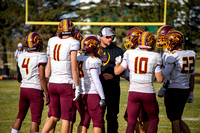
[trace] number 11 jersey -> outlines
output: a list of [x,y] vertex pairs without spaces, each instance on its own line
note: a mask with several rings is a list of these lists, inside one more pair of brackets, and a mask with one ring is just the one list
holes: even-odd
[[47,50],[50,50],[46,52],[49,53],[51,61],[51,76],[49,82],[52,83],[64,83],[73,84],[72,72],[71,67],[71,57],[70,52],[73,51],[78,51],[80,48],[80,42],[71,37],[64,39],[60,38],[56,36],[49,39],[48,46]]

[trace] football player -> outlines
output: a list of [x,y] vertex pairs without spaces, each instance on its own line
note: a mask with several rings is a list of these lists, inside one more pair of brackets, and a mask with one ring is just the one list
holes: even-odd
[[150,32],[143,32],[141,36],[138,39],[138,47],[142,50],[128,50],[124,53],[124,57],[122,62],[121,64],[117,63],[114,69],[115,74],[118,75],[122,73],[125,69],[129,68],[130,72],[130,83],[128,101],[127,109],[128,117],[128,122],[127,126],[126,133],[133,133],[137,122],[137,117],[140,110],[140,107],[142,104],[148,116],[149,120],[149,125],[148,132],[151,133],[156,133],[157,131],[159,119],[158,116],[159,109],[158,104],[156,97],[155,90],[153,86],[154,76],[156,77],[157,81],[161,83],[163,80],[163,76],[161,72],[161,61],[162,63],[161,55],[152,51],[156,41],[154,35]]
[[[31,125],[30,132],[33,133],[39,133],[39,126],[41,122],[41,119],[44,101],[43,98],[43,89],[47,97],[48,96],[47,81],[46,83],[45,72],[45,66],[47,62],[47,56],[45,53],[39,52],[42,50],[43,46],[43,41],[40,35],[35,32],[30,32],[26,38],[26,44],[28,48],[28,52],[25,52],[19,55],[18,61],[18,65],[20,69],[20,71],[22,75],[22,83],[20,87],[19,111],[16,119],[13,125],[11,133],[18,133],[21,127],[22,122],[24,119],[26,115],[29,108],[30,106],[31,116]],[[49,102],[47,98],[47,103]]]
[[[58,31],[59,35],[55,37],[50,38],[48,42],[49,55],[49,59],[51,74],[49,81],[49,90],[51,99],[50,101],[51,103],[52,115],[49,119],[45,124],[42,131],[44,133],[46,133],[50,131],[61,117],[62,121],[61,132],[69,132],[70,125],[70,121],[72,121],[71,113],[73,100],[74,101],[78,100],[80,92],[79,87],[79,83],[77,59],[77,51],[79,50],[80,46],[80,42],[73,38],[74,33],[75,31],[75,27],[72,21],[71,21],[67,19],[64,19],[59,23],[57,33]],[[75,98],[73,97],[73,93],[72,84],[75,83],[75,87],[76,89],[75,94]]]
[[[159,48],[163,48],[162,63],[162,67],[165,67],[166,63],[165,62],[166,58],[170,53],[170,51],[164,46],[163,45],[164,38],[167,33],[171,31],[175,30],[172,26],[168,25],[163,25],[165,26],[160,27],[157,32],[156,41],[156,46]],[[159,89],[158,94],[157,92],[158,97],[163,97],[168,86],[169,82],[168,78],[166,77],[165,77],[163,82],[164,82],[162,87]]]
[[169,81],[170,81],[165,93],[165,100],[164,100],[168,119],[171,121],[172,125],[172,132],[175,133],[179,133],[181,132],[188,133],[190,132],[189,128],[185,122],[181,119],[186,102],[193,102],[194,100],[193,93],[194,87],[194,83],[195,65],[196,55],[194,51],[188,50],[184,50],[183,48],[184,40],[183,35],[180,31],[173,30],[166,34],[164,38],[164,47],[170,51],[171,53],[166,58],[166,63],[165,67],[162,71],[164,77],[169,77]]
[[[124,39],[126,40],[126,44],[125,42],[124,47],[128,50],[140,50],[140,48],[138,46],[138,40],[139,36],[145,31],[143,29],[138,27],[133,27],[135,28],[131,28],[127,33],[126,37]],[[143,107],[141,105],[141,108],[138,117],[139,115],[139,118],[140,122],[137,122],[135,129],[136,133],[145,132],[147,132],[149,124],[148,121],[148,117]],[[126,109],[124,116],[124,117],[127,122],[128,116],[127,111]],[[141,123],[143,125],[143,129],[141,125]]]
[[80,74],[79,75],[80,86],[81,90],[81,94],[79,100],[79,107],[81,111],[81,121],[78,130],[79,133],[86,133],[88,128],[89,128],[90,119],[92,119],[93,123],[93,133],[100,133],[102,132],[103,124],[103,108],[101,108],[105,106],[105,98],[103,89],[99,76],[100,75],[102,62],[101,61],[98,57],[102,54],[102,48],[100,47],[100,43],[96,36],[87,36],[82,40],[81,45],[82,52],[86,53],[77,57],[79,69]]
[[[73,124],[75,123],[76,119],[76,111],[77,109],[80,115],[80,110],[79,106],[78,101],[74,101],[73,103],[72,110],[72,121],[70,121],[70,131],[68,132],[72,133],[73,129]],[[75,39],[79,41],[81,44],[81,42],[83,38],[82,34],[80,32],[76,31],[75,31],[73,36],[74,38]],[[73,94],[75,97],[75,84],[73,84]],[[80,55],[80,51],[81,53],[80,48],[77,52],[77,56]]]

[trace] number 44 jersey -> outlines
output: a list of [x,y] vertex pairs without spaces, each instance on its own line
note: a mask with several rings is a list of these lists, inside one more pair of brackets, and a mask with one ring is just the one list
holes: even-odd
[[39,65],[45,64],[46,66],[47,60],[47,55],[45,53],[39,52],[35,52],[29,53],[31,52],[27,52],[20,54],[18,58],[18,65],[20,69],[20,71],[22,75],[22,82],[21,87],[30,88],[32,88],[42,90],[42,89],[39,76]]
[[153,86],[153,82],[155,78],[155,72],[160,72],[161,70],[161,61],[162,63],[161,55],[157,53],[150,51],[146,51],[140,50],[134,49],[136,50],[127,50],[124,54],[124,56],[123,61],[121,65],[125,68],[129,68],[130,72],[130,83],[129,91],[141,92],[146,93],[155,93],[155,90]]
[[51,59],[51,72],[50,83],[65,83],[72,84],[73,82],[71,66],[71,57],[70,52],[73,51],[78,51],[80,47],[80,42],[71,37],[64,39],[57,37],[53,37],[49,39],[48,43],[47,54],[48,52]]

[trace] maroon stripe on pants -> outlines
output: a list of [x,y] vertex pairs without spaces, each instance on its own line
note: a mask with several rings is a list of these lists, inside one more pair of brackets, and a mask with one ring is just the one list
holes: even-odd
[[151,133],[156,133],[157,131],[158,125],[157,127],[159,120],[158,116],[159,112],[158,103],[156,99],[156,94],[154,93],[147,93],[133,92],[129,92],[128,101],[127,109],[128,117],[128,125],[126,131],[126,133],[133,133],[134,131],[135,126],[137,121],[137,117],[140,110],[142,104],[148,116],[149,120],[149,125],[148,132]]

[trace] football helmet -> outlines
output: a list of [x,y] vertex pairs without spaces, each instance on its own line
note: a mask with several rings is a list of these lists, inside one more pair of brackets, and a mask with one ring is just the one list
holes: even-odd
[[81,47],[82,51],[86,53],[90,52],[94,53],[94,55],[98,57],[102,55],[103,51],[102,46],[101,48],[100,42],[97,37],[93,36],[88,36],[84,38],[81,42]]
[[77,41],[82,41],[83,37],[81,33],[77,31],[75,31],[74,34],[74,39],[79,40]]
[[165,26],[161,26],[157,31],[156,40],[156,47],[161,48],[162,48],[163,44],[162,45],[163,41],[163,40],[166,34],[171,31],[175,30],[172,26],[168,25],[163,25]]
[[139,37],[138,40],[138,44],[139,46],[137,47],[142,48],[149,49],[154,47],[156,40],[154,36],[151,32],[145,31],[147,32],[143,32]]
[[40,35],[35,32],[32,32],[28,34],[26,38],[26,44],[28,48],[28,50],[31,50],[29,51],[34,50],[40,50],[38,51],[42,50],[43,46],[43,41]]
[[174,50],[175,46],[179,46],[183,45],[184,41],[184,39],[183,35],[180,31],[174,30],[172,31],[171,31],[165,35],[163,43],[163,49],[165,52]]
[[135,28],[131,28],[127,33],[126,37],[124,38],[126,41],[126,43],[124,43],[124,46],[126,49],[135,48],[135,47],[138,43],[138,40],[139,36],[145,31],[143,29],[138,27],[133,27]]
[[73,22],[67,19],[63,19],[59,24],[58,27],[58,31],[57,29],[58,34],[62,36],[63,35],[69,35],[73,34],[75,30],[75,26],[74,26]]

